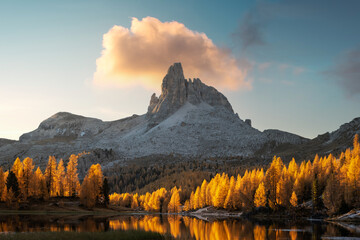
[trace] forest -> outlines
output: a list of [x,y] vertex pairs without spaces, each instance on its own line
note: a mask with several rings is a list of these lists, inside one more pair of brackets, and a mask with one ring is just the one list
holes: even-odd
[[353,149],[347,149],[337,157],[330,154],[321,158],[317,154],[311,163],[310,160],[301,162],[299,166],[294,159],[286,166],[281,158],[274,156],[273,160],[267,170],[257,169],[246,171],[243,175],[231,176],[225,173],[218,174],[209,181],[205,180],[191,193],[189,198],[181,194],[182,190],[181,186],[175,187],[168,191],[164,188],[144,194],[132,193],[114,193],[110,195],[110,204],[143,209],[147,211],[164,212],[175,212],[195,210],[207,206],[229,210],[240,210],[249,211],[257,207],[266,207],[274,210],[294,208],[300,204],[311,200],[314,210],[326,209],[329,215],[360,207],[360,151],[359,136],[356,135],[353,142]]
[[[0,193],[1,201],[6,203],[8,207],[17,208],[20,203],[35,200],[45,201],[55,197],[79,198],[82,205],[88,208],[100,205],[105,207],[109,204],[139,210],[155,212],[174,212],[191,211],[209,206],[230,211],[250,211],[256,208],[265,208],[274,210],[285,209],[290,210],[295,208],[303,203],[311,201],[314,210],[326,210],[329,215],[336,214],[360,207],[360,151],[359,136],[355,135],[353,143],[353,149],[349,148],[336,157],[331,154],[321,157],[316,155],[313,161],[302,161],[299,165],[293,158],[288,164],[284,164],[281,158],[275,156],[266,170],[262,168],[254,168],[246,170],[241,168],[213,175],[207,171],[204,164],[192,162],[192,169],[200,168],[200,172],[188,170],[185,163],[178,173],[174,167],[175,165],[157,172],[155,167],[150,173],[140,166],[133,176],[142,173],[149,178],[157,174],[162,175],[168,173],[179,177],[179,185],[169,188],[174,182],[150,192],[139,192],[113,193],[109,195],[110,189],[107,176],[105,178],[99,163],[91,165],[81,184],[78,175],[78,159],[83,153],[76,155],[71,155],[65,168],[62,158],[58,163],[54,156],[50,156],[44,174],[38,166],[34,172],[35,166],[32,158],[26,158],[22,161],[17,157],[10,170],[4,172],[0,167]],[[208,168],[215,167],[208,164]],[[126,179],[126,175],[122,179]]]
[[106,205],[109,200],[109,190],[107,182],[103,175],[100,164],[93,164],[89,169],[81,185],[78,176],[78,159],[82,154],[75,155],[71,154],[65,170],[64,162],[61,158],[58,164],[54,156],[50,156],[44,174],[39,167],[34,171],[35,166],[32,159],[27,157],[22,162],[18,157],[15,161],[11,169],[5,172],[0,167],[0,191],[1,201],[5,202],[8,207],[18,209],[19,203],[28,202],[35,200],[45,201],[54,197],[62,197],[75,198],[80,197],[81,203],[85,206],[89,208],[93,207],[97,204]]

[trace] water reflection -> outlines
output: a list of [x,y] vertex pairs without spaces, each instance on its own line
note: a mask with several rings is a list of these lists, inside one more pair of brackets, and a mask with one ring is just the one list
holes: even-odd
[[269,239],[321,239],[322,237],[357,236],[357,235],[343,229],[340,231],[336,225],[317,222],[315,223],[306,222],[293,224],[284,222],[255,222],[246,220],[232,219],[212,221],[206,221],[190,217],[183,217],[175,215],[171,216],[164,216],[158,215],[156,216],[135,216],[121,217],[109,220],[109,228],[115,230],[142,230],[155,232],[163,234],[166,233],[177,239],[215,240],[246,239],[252,240]]
[[256,240],[265,239],[319,239],[323,237],[344,236],[355,236],[360,237],[357,232],[352,232],[343,227],[340,227],[334,224],[304,222],[295,224],[286,222],[261,222],[236,219],[231,219],[211,221],[206,221],[190,217],[174,215],[128,215],[114,217],[110,218],[98,216],[51,216],[45,215],[27,216],[23,215],[17,216],[12,216],[0,215],[0,232],[38,232],[46,231],[57,232],[61,231],[84,232],[98,232],[118,230],[126,231],[129,230],[141,230],[155,232],[162,234],[167,234],[176,239],[215,240],[246,239]]

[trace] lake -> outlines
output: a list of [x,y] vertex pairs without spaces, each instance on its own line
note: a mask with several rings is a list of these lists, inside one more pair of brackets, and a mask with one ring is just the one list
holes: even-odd
[[95,232],[124,231],[129,231],[133,230],[159,233],[178,239],[215,240],[240,239],[329,239],[342,239],[346,237],[353,239],[360,239],[360,235],[359,226],[328,223],[317,221],[303,221],[299,222],[285,221],[260,221],[240,219],[233,219],[206,221],[191,217],[174,215],[125,215],[113,217],[95,216],[41,215],[0,215],[0,231],[2,236],[10,235],[19,232]]

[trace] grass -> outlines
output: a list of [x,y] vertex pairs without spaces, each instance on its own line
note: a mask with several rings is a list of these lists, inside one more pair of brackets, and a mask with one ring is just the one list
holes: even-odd
[[110,231],[106,232],[79,232],[81,233],[75,232],[33,232],[15,233],[1,234],[0,238],[6,240],[64,240],[103,240],[107,239],[138,240],[161,240],[174,239],[169,236],[162,235],[158,233],[149,232],[141,231]]

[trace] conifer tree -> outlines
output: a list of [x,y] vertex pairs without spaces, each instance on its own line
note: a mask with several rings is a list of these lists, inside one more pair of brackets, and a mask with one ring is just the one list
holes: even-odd
[[31,189],[31,183],[33,179],[33,170],[35,166],[34,167],[33,160],[30,158],[28,157],[23,160],[23,165],[22,184],[22,189],[21,189],[24,200],[25,199],[29,196],[31,196],[33,192],[33,189]]
[[257,207],[265,207],[266,205],[266,196],[265,187],[263,182],[261,182],[258,187],[255,193],[254,200],[254,205]]
[[290,201],[291,206],[296,207],[298,203],[298,201],[295,191],[293,191],[291,196]]
[[190,211],[191,210],[190,201],[188,200],[186,200],[184,204],[184,206],[183,210],[186,211]]
[[224,206],[225,209],[234,209],[234,204],[235,186],[236,182],[234,177],[233,175],[230,179],[230,183],[229,188],[227,195],[225,199]]
[[[102,193],[104,197],[104,204],[106,207],[109,203],[109,193],[110,189],[109,187],[107,178],[104,178],[102,189]],[[137,202],[137,197],[136,200]],[[136,193],[135,195],[137,195]],[[137,204],[138,206],[138,203]]]
[[200,203],[201,193],[199,185],[196,189],[195,194],[194,192],[193,206],[194,204],[193,208],[196,209],[200,208]]
[[21,176],[23,165],[20,159],[20,158],[17,157],[15,161],[14,162],[13,166],[12,166],[11,170],[15,175],[18,180]]
[[76,155],[72,154],[69,159],[69,161],[67,165],[66,180],[66,196],[68,196],[75,197],[78,193],[80,188],[80,184],[78,178],[77,165],[78,167],[78,158]]
[[275,156],[274,156],[273,160],[269,168],[266,173],[265,178],[266,189],[270,190],[269,191],[269,206],[274,209],[278,208],[277,207],[277,184],[280,179],[283,168],[283,163],[281,159]]
[[333,174],[332,174],[328,180],[326,187],[323,194],[323,201],[325,206],[328,210],[328,213],[331,214],[337,213],[340,209],[342,202],[343,195],[340,190],[341,189],[340,182],[335,173]]
[[176,213],[180,212],[180,196],[178,191],[176,187],[174,187],[174,191],[171,192],[173,192],[171,196],[170,201],[168,205],[168,212],[171,212]]
[[217,187],[214,202],[214,207],[221,208],[222,208],[224,207],[224,203],[228,192],[229,186],[229,179],[227,175],[223,174],[223,175],[220,180],[220,185]]
[[6,181],[3,170],[0,166],[0,198],[2,198],[2,195],[5,190],[6,182]]
[[316,176],[315,174],[314,179],[312,183],[312,194],[313,208],[314,210],[318,210],[319,209],[320,201],[320,197],[318,181],[317,174]]
[[40,168],[38,167],[33,176],[32,186],[33,196],[38,199],[43,197],[45,193],[44,192],[43,186],[44,184],[44,177]]
[[95,164],[90,167],[90,168],[81,186],[80,195],[81,202],[86,206],[90,208],[91,207],[95,206],[95,204],[99,202],[99,200],[102,196],[103,176],[100,164]]
[[204,179],[202,184],[201,187],[200,194],[199,207],[202,208],[206,206],[207,204],[206,200],[207,198],[206,194],[207,192],[207,188],[208,184],[206,180]]
[[[134,209],[138,208],[139,206],[138,195],[137,193],[133,195],[131,204],[131,208]],[[107,181],[105,177],[104,184],[105,182],[106,181]]]
[[6,187],[8,192],[11,191],[14,197],[17,198],[19,194],[19,187],[16,175],[15,174],[13,171],[10,171],[8,177],[7,176]]
[[48,164],[47,165],[44,176],[45,176],[45,180],[48,193],[50,197],[52,196],[56,196],[56,177],[55,179],[56,174],[56,170],[57,164],[56,160],[54,156],[49,156]]
[[55,192],[57,196],[64,196],[65,190],[65,180],[66,176],[64,164],[63,159],[60,159],[60,160],[57,166],[56,172],[54,177],[55,179],[55,187],[56,191]]

